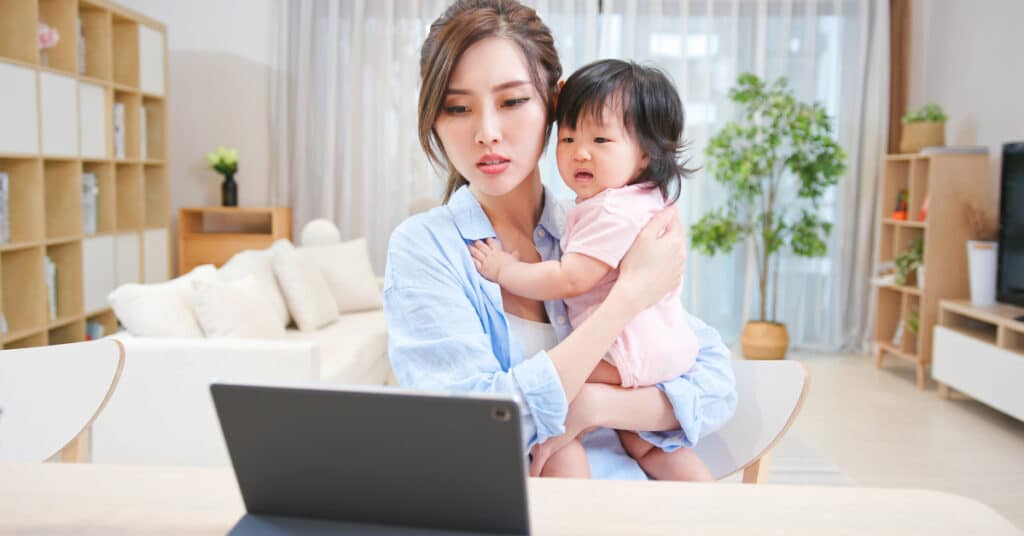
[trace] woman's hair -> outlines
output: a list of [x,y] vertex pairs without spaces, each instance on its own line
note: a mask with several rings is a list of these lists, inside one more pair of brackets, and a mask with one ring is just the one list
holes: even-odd
[[544,135],[545,143],[549,136],[554,116],[553,99],[562,70],[552,34],[533,9],[522,5],[515,0],[457,0],[439,17],[432,23],[429,33],[421,48],[420,66],[422,81],[418,106],[418,127],[420,144],[433,163],[447,170],[449,175],[444,197],[445,203],[456,189],[467,183],[466,179],[452,166],[434,129],[434,125],[443,104],[453,71],[463,53],[475,43],[490,37],[498,37],[510,40],[522,50],[529,68],[531,79],[547,110],[547,120]]
[[650,183],[660,189],[664,199],[674,202],[678,199],[681,179],[689,176],[694,170],[686,167],[687,160],[681,159],[685,144],[681,138],[685,122],[683,106],[675,87],[665,74],[658,69],[620,60],[609,59],[593,62],[579,69],[569,77],[558,96],[555,115],[559,124],[575,129],[579,121],[585,118],[601,123],[605,111],[621,114],[624,126],[648,158],[648,164],[630,184]]

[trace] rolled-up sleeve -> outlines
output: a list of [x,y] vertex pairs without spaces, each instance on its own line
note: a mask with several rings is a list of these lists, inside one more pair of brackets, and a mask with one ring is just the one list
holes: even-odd
[[544,351],[511,367],[502,366],[510,361],[507,355],[499,359],[496,345],[493,313],[479,309],[471,298],[468,285],[461,280],[450,259],[435,259],[423,243],[395,233],[389,246],[384,293],[384,309],[388,327],[388,353],[395,375],[402,386],[417,389],[465,393],[499,393],[512,395],[519,403],[522,415],[524,449],[528,450],[534,444],[563,433],[568,403],[557,372],[548,354]]
[[695,365],[681,377],[656,385],[665,394],[673,407],[674,413],[681,426],[679,430],[660,432],[641,432],[640,436],[650,443],[667,451],[672,451],[682,447],[693,448],[700,438],[716,431],[731,418],[735,410],[737,400],[734,375],[729,350],[722,341],[718,332],[693,315],[688,315],[690,325],[696,336],[700,348]]

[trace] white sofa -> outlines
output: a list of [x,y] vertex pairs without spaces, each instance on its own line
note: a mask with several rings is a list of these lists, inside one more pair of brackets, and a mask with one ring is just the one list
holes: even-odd
[[95,463],[132,463],[156,465],[226,466],[230,462],[209,393],[209,382],[214,380],[383,385],[393,382],[387,351],[386,325],[382,308],[345,313],[335,321],[314,331],[300,331],[292,327],[280,338],[178,338],[134,336],[124,330],[112,336],[123,342],[126,350],[125,365],[117,388],[103,411],[93,424],[91,436],[91,461]]

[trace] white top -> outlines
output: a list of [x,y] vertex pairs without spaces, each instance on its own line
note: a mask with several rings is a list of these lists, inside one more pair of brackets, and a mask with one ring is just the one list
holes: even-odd
[[548,350],[554,347],[558,342],[554,327],[549,323],[538,322],[526,319],[510,314],[506,314],[512,338],[519,343],[527,360],[542,350]]

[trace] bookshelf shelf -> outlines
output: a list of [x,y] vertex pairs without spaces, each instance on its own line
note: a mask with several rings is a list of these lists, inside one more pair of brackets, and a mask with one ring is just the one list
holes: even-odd
[[[990,208],[991,203],[987,191],[977,186],[988,182],[988,156],[984,154],[935,154],[890,155],[886,157],[881,195],[880,227],[877,256],[880,262],[891,262],[916,239],[923,239],[925,276],[922,285],[918,285],[916,273],[911,273],[905,286],[888,285],[875,287],[876,313],[874,330],[876,365],[881,368],[886,355],[893,355],[917,364],[917,386],[925,389],[925,369],[932,363],[933,329],[938,319],[939,301],[948,298],[959,298],[968,295],[966,267],[966,243],[971,233],[966,206],[970,204]],[[917,318],[916,333],[910,327],[910,318]]]
[[[118,283],[140,281],[144,272],[147,283],[169,278],[170,171],[167,163],[166,28],[160,23],[106,0],[6,0],[0,3],[0,124],[0,202],[6,201],[6,224],[0,217],[0,310],[7,325],[0,333],[0,348],[12,348],[80,341],[95,333],[112,334],[119,325],[105,298]],[[61,40],[43,56],[37,46],[37,23],[41,21],[57,29]],[[55,267],[56,318],[52,317],[45,269],[48,257]],[[115,144],[115,104],[123,106],[122,143]],[[123,157],[118,159],[117,146],[123,147]]]

